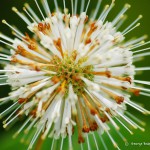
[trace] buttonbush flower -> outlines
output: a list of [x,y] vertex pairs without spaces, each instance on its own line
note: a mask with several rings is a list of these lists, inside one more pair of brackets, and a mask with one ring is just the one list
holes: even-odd
[[[1,33],[0,36],[0,42],[6,45],[10,50],[2,49],[0,55],[0,61],[5,64],[4,70],[0,70],[0,85],[11,85],[12,91],[8,97],[0,99],[1,104],[11,101],[14,103],[8,108],[0,113],[1,118],[9,114],[9,115],[4,121],[4,128],[9,126],[23,116],[26,120],[18,131],[14,135],[15,138],[20,132],[24,131],[29,137],[27,138],[30,142],[28,150],[32,148],[38,138],[38,148],[44,139],[48,137],[52,139],[51,149],[53,150],[55,141],[60,140],[60,147],[56,149],[62,150],[65,138],[69,141],[69,150],[72,150],[75,142],[71,140],[75,131],[78,135],[78,142],[81,146],[81,150],[86,147],[86,149],[90,150],[90,143],[89,136],[93,137],[96,149],[99,150],[99,139],[106,149],[106,146],[102,134],[106,134],[116,148],[119,149],[119,147],[110,131],[115,130],[118,135],[126,142],[126,140],[119,130],[119,126],[123,126],[128,132],[133,133],[128,126],[129,125],[136,129],[145,130],[139,125],[144,123],[125,109],[129,105],[144,114],[150,114],[150,112],[131,100],[131,94],[140,95],[138,94],[149,96],[150,90],[139,85],[150,85],[148,81],[135,80],[134,77],[137,71],[142,70],[149,70],[150,67],[136,68],[133,63],[143,56],[149,55],[148,48],[139,48],[150,43],[150,42],[144,42],[146,36],[141,37],[127,41],[125,38],[127,34],[140,25],[138,22],[142,17],[142,15],[139,16],[121,32],[120,27],[126,19],[126,11],[131,7],[127,3],[112,21],[107,21],[107,17],[115,4],[115,0],[112,0],[111,4],[105,6],[101,14],[99,14],[101,0],[98,0],[93,13],[88,17],[87,13],[89,10],[90,0],[85,1],[71,0],[71,12],[67,9],[65,0],[62,0],[64,6],[62,11],[59,9],[57,0],[54,0],[56,10],[52,12],[47,0],[42,0],[41,4],[36,0],[34,0],[41,16],[38,16],[34,10],[26,3],[23,9],[24,13],[19,12],[14,6],[12,10],[27,24],[27,28],[33,33],[33,37],[26,33],[24,34],[5,20],[1,21],[10,28],[15,38],[13,39]],[[96,138],[97,132],[101,139]],[[77,5],[81,5],[80,10],[78,9]],[[87,143],[87,145],[83,147],[83,143]]]

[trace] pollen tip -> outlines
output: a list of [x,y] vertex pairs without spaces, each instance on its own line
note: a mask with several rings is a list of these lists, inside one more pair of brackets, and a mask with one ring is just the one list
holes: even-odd
[[26,130],[24,130],[24,134],[28,134],[28,131]]
[[135,133],[131,132],[129,133],[132,135]]
[[19,141],[22,143],[24,143],[24,139],[23,138]]
[[126,5],[125,3],[125,8],[130,8],[131,6],[131,5],[127,3]]
[[138,19],[139,17],[139,19],[143,18],[143,15],[139,15]]
[[145,122],[141,122],[142,125],[145,126],[146,126],[146,123]]
[[6,20],[2,20],[2,23],[6,24],[7,23]]
[[16,7],[12,7],[12,11],[17,12],[18,12],[17,8]]
[[124,137],[123,140],[126,144],[127,140],[126,137],[125,139]]
[[13,136],[13,140],[14,139],[16,138],[18,134],[16,132]]
[[141,25],[141,23],[137,23],[136,27],[137,25],[137,27]]
[[5,120],[1,123],[6,124],[6,121]]
[[116,149],[118,147],[117,143],[115,143],[113,144]]
[[30,6],[28,5],[30,4],[26,3],[23,5],[27,8]]
[[147,33],[146,35],[145,33],[144,38],[147,39],[148,37]]
[[42,138],[40,139],[45,140],[46,137],[44,135],[40,137]]
[[120,129],[120,127],[116,127],[116,130],[119,131]]
[[107,5],[106,4],[105,9],[108,9],[109,7],[109,5]]
[[26,7],[23,7],[23,10],[26,11]]
[[144,40],[139,43],[143,44],[145,43],[145,42]]
[[6,128],[7,126],[7,124],[5,124],[4,123],[3,128]]
[[150,115],[150,111],[146,111],[142,113],[145,115]]
[[137,126],[133,126],[134,129],[137,129]]
[[145,132],[145,129],[143,128],[140,130],[143,132]]

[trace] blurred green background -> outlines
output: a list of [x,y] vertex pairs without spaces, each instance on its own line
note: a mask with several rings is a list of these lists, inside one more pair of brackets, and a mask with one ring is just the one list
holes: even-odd
[[[136,29],[129,34],[127,35],[127,39],[131,38],[132,37],[138,37],[144,34],[146,34],[150,36],[150,0],[116,0],[116,6],[111,12],[108,17],[111,21],[112,19],[123,6],[126,2],[132,5],[131,9],[128,12],[128,20],[124,23],[123,27],[125,27],[129,24],[141,13],[144,17],[141,22],[141,26],[137,29]],[[129,145],[125,146],[125,145],[121,139],[116,135],[116,132],[111,130],[111,132],[113,136],[119,145],[120,149],[123,150],[150,150],[150,120],[149,116],[145,116],[135,110],[128,107],[128,110],[134,114],[139,118],[146,122],[145,132],[142,132],[138,130],[134,131],[134,135],[131,135],[125,130],[121,128],[121,130],[125,137],[127,138]],[[1,0],[0,3],[0,20],[5,19],[11,24],[13,24],[17,26],[21,31],[25,32],[29,32],[26,27],[24,22],[15,14],[11,11],[11,7],[16,6],[20,11],[22,8],[24,3],[29,2],[33,8],[35,8],[36,12],[39,13],[34,3],[34,0]],[[27,145],[23,144],[20,143],[20,137],[16,139],[12,139],[12,136],[20,125],[21,125],[20,122],[16,124],[10,130],[6,131],[2,128],[2,120],[0,123],[0,150],[14,150],[18,149],[19,150],[23,150],[27,149]],[[133,100],[139,103],[141,103],[144,105],[146,109],[150,110],[150,98],[148,97],[141,96],[137,97],[133,96]],[[143,72],[145,73],[139,74],[136,77],[136,78],[147,81],[149,81],[150,76],[150,72],[148,71]],[[137,66],[142,67],[146,66],[150,66],[150,57],[146,57],[143,61],[135,64]],[[0,97],[2,97],[7,96],[7,95],[10,90],[10,88],[6,86],[2,86],[4,87],[0,87]],[[7,35],[11,36],[11,32],[6,26],[1,23],[0,24],[0,32],[2,32],[6,34]],[[113,150],[114,149],[109,139],[104,134],[104,138],[109,150]],[[50,139],[48,139],[44,142],[48,143],[43,146],[42,150],[50,150],[50,147],[51,143]],[[132,142],[139,143],[137,142],[141,143],[145,142],[149,143],[149,146],[134,146],[133,147]],[[97,0],[91,0],[91,4],[89,10],[90,11],[95,8],[97,4]],[[111,2],[110,0],[103,0],[102,6],[100,11],[102,11],[104,5]],[[0,107],[0,112],[1,112],[7,108],[9,104],[8,105],[4,105]],[[93,140],[91,142],[91,150],[96,150]],[[49,0],[49,2],[51,6],[51,8],[54,8],[53,0]],[[99,141],[98,137],[97,137],[99,145],[100,145],[100,150],[104,149],[102,145]],[[74,150],[78,150],[79,149],[78,144],[75,144],[74,149]],[[59,6],[62,6],[62,0],[58,0]],[[67,6],[70,7],[69,4],[70,4],[70,0],[66,0],[67,2]],[[67,143],[65,143],[66,148],[65,146],[64,150],[68,149]],[[77,138],[75,134],[74,139]]]

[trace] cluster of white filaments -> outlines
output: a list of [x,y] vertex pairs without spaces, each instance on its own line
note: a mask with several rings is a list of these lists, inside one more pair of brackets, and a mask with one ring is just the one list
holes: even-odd
[[144,36],[124,42],[125,36],[127,34],[140,25],[138,22],[142,17],[141,15],[130,24],[127,28],[122,31],[118,32],[126,17],[125,13],[131,7],[128,3],[111,22],[107,22],[107,17],[114,5],[114,0],[110,5],[106,5],[100,16],[98,13],[100,9],[101,0],[98,0],[96,8],[92,15],[88,18],[87,14],[90,0],[87,1],[87,5],[85,7],[85,0],[81,0],[81,6],[80,13],[77,8],[78,0],[71,0],[72,10],[70,14],[66,6],[65,0],[63,0],[64,8],[64,14],[58,7],[57,0],[54,0],[56,11],[52,13],[48,4],[47,0],[42,0],[43,9],[38,2],[34,0],[41,15],[41,20],[27,3],[23,9],[26,14],[20,13],[14,6],[12,9],[18,16],[24,20],[27,25],[29,30],[34,33],[33,39],[27,34],[23,34],[16,28],[12,26],[4,20],[2,22],[12,29],[13,34],[16,38],[12,39],[3,34],[0,34],[0,42],[10,47],[10,50],[1,49],[0,58],[0,62],[5,64],[4,70],[0,70],[0,85],[11,85],[12,91],[8,97],[0,99],[1,105],[12,100],[13,104],[0,114],[0,117],[5,117],[8,113],[12,112],[4,121],[4,129],[18,120],[20,116],[28,116],[27,120],[15,134],[14,137],[24,130],[25,134],[31,134],[28,140],[30,141],[29,148],[30,150],[37,139],[43,140],[47,137],[54,138],[50,148],[53,150],[55,141],[62,138],[59,150],[62,150],[65,137],[69,140],[69,150],[73,149],[72,135],[77,131],[78,135],[78,141],[81,145],[81,150],[84,148],[82,143],[87,142],[87,149],[90,150],[89,136],[92,135],[95,143],[96,149],[99,150],[97,139],[94,134],[98,133],[105,148],[106,146],[101,134],[106,133],[115,147],[119,149],[118,145],[110,133],[110,126],[114,127],[118,135],[126,142],[126,140],[119,130],[119,126],[123,126],[127,131],[133,134],[128,125],[136,129],[145,130],[139,124],[143,125],[144,123],[130,113],[126,111],[126,104],[145,114],[150,114],[150,112],[134,102],[130,100],[130,94],[150,96],[150,90],[139,85],[150,85],[148,81],[135,80],[134,75],[139,71],[150,70],[150,67],[136,68],[132,63],[141,59],[141,57],[149,55],[149,48],[139,48],[150,43],[150,41],[145,42],[146,36]]

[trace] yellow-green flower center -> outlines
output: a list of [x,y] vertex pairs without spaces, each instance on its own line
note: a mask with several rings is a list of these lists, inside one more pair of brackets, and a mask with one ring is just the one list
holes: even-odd
[[53,71],[57,73],[55,76],[61,81],[63,82],[64,81],[66,82],[65,87],[67,93],[68,91],[68,85],[71,84],[73,85],[74,90],[76,94],[78,94],[82,91],[85,86],[84,82],[82,81],[80,77],[84,77],[92,81],[94,76],[93,76],[92,72],[93,68],[92,66],[88,66],[82,67],[83,62],[84,62],[88,59],[85,57],[81,58],[76,64],[76,52],[73,52],[71,56],[68,56],[68,54],[64,55],[63,59],[61,59],[56,56],[54,56],[51,62],[55,67],[54,66]]

